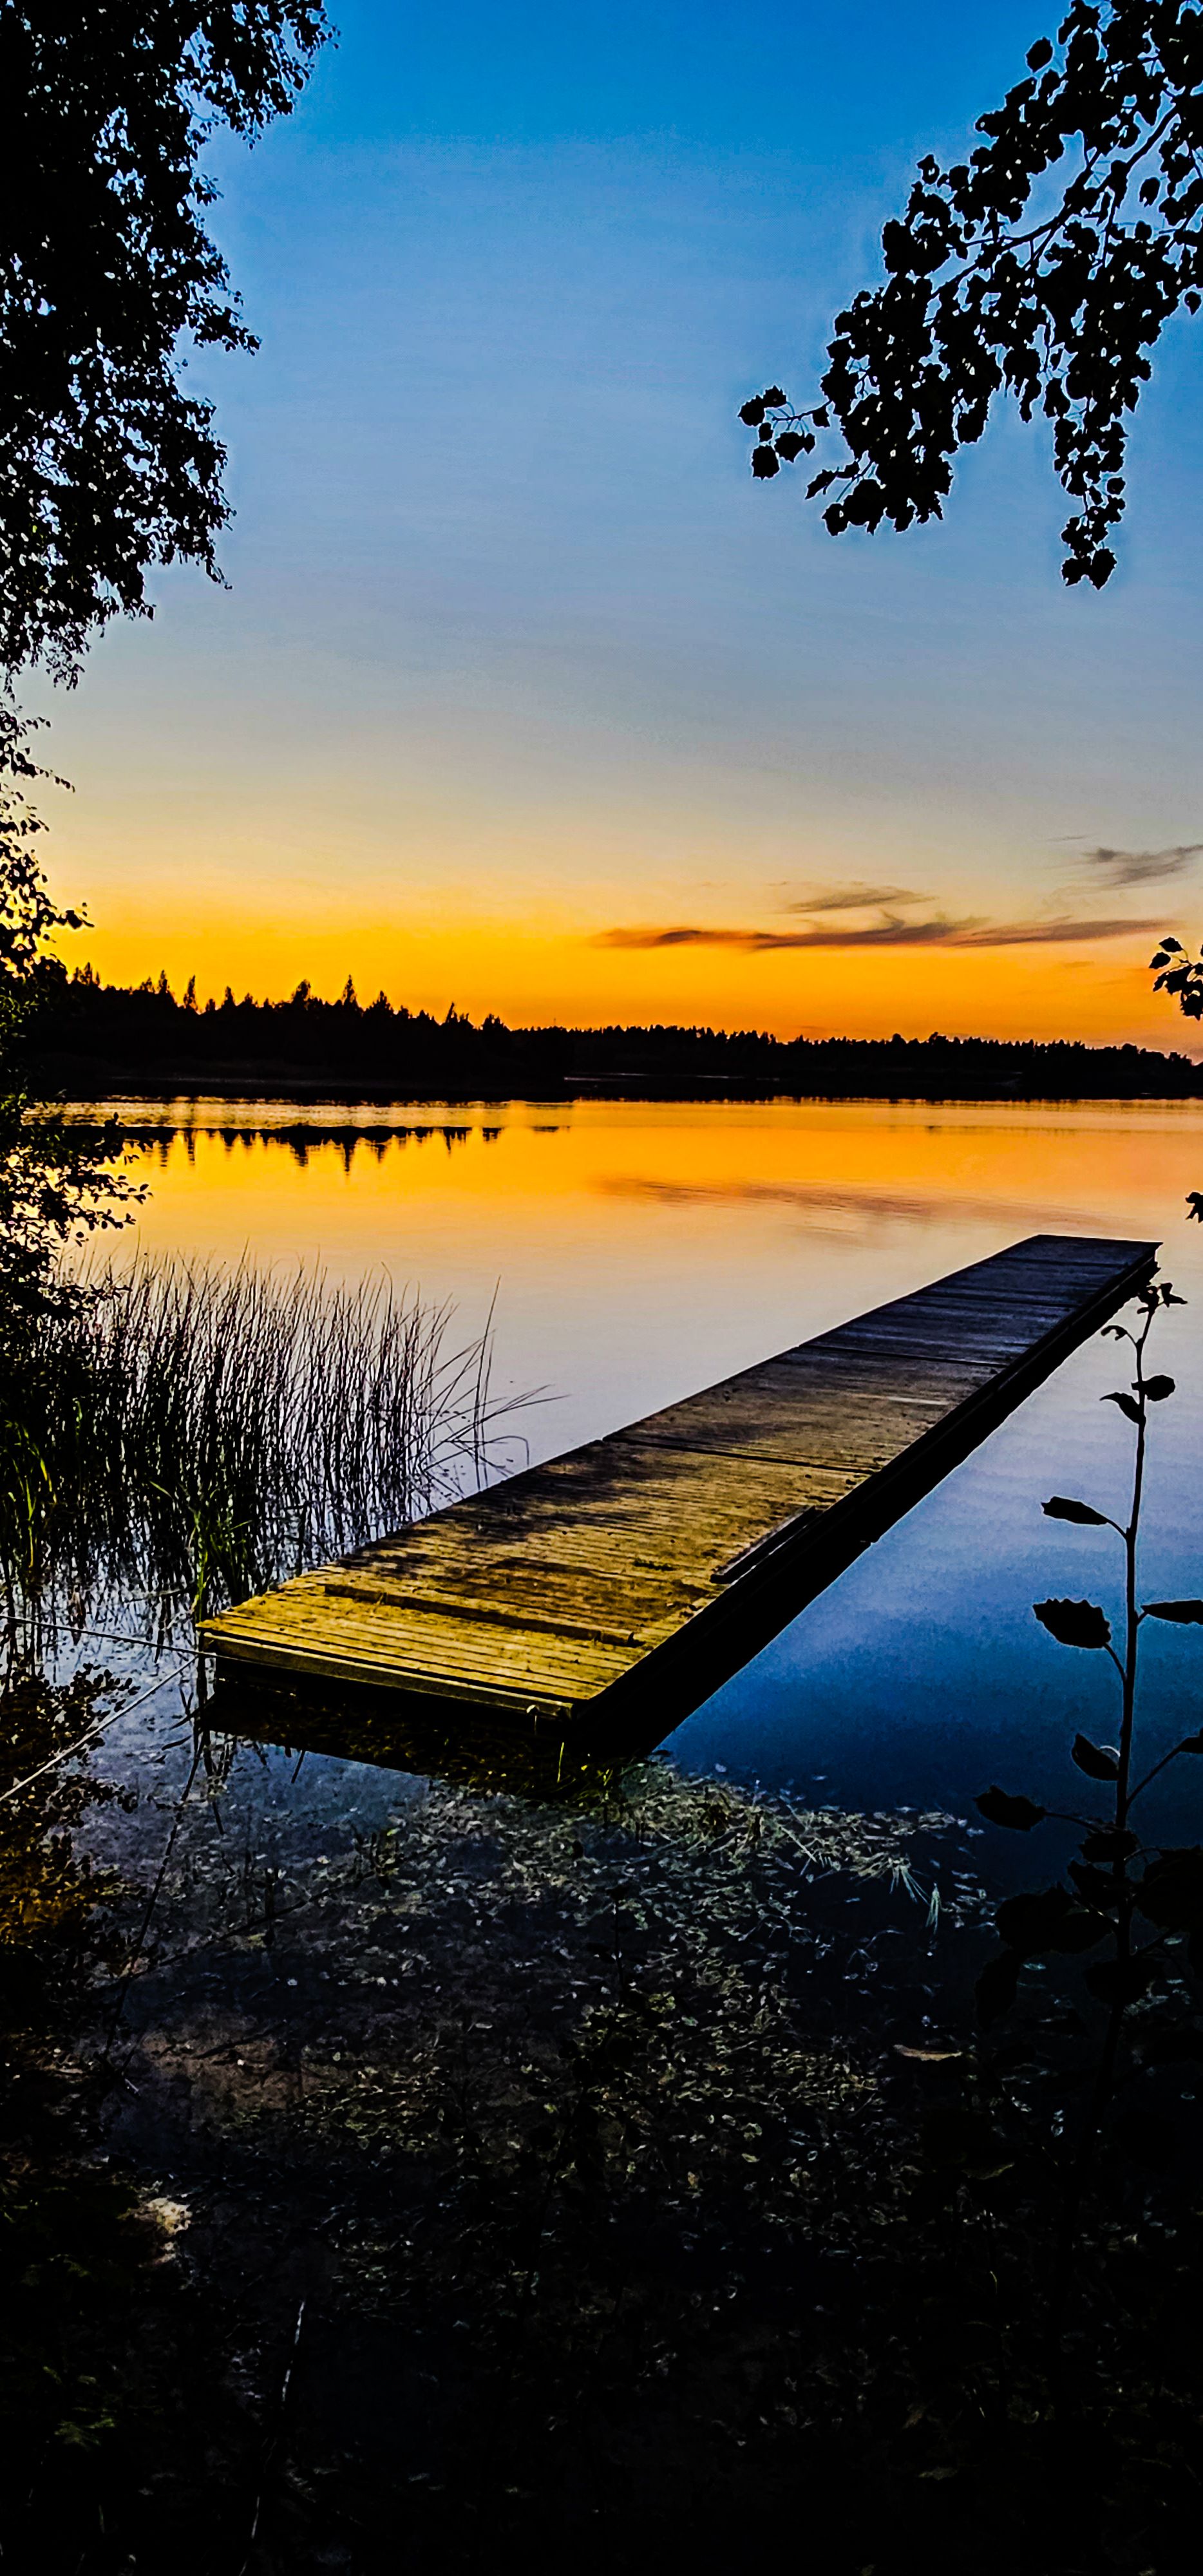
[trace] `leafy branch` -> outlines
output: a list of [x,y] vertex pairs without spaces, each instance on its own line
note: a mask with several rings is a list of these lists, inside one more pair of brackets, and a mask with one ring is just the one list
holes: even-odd
[[[1111,539],[1124,511],[1127,421],[1151,372],[1149,352],[1180,307],[1194,315],[1203,301],[1203,12],[1189,0],[1074,0],[1053,41],[1043,37],[1027,52],[1028,73],[975,128],[984,141],[948,170],[930,155],[921,160],[903,219],[887,222],[881,237],[886,283],[860,292],[836,319],[818,405],[795,409],[778,384],[743,405],[740,418],[757,432],[751,470],[765,480],[815,449],[817,433],[835,427],[846,452],[809,482],[807,499],[831,495],[822,516],[830,534],[889,523],[900,530],[942,515],[957,450],[980,439],[996,395],[1012,393],[1026,422],[1039,410],[1052,424],[1055,471],[1077,508],[1062,530],[1065,581],[1103,587],[1116,565]],[[1051,174],[1069,155],[1070,173],[1048,214],[1039,211]]]
[[69,10],[7,0],[0,7],[0,89],[5,101],[5,183],[0,216],[0,668],[9,675],[40,660],[58,680],[75,681],[86,646],[114,615],[148,616],[147,575],[152,565],[192,561],[218,579],[215,545],[229,516],[212,402],[184,392],[180,369],[190,347],[252,352],[256,345],[207,222],[218,193],[200,158],[211,135],[225,127],[250,142],[292,107],[330,30],[320,0],[198,0],[147,9],[133,0],[89,0]]
[[29,1028],[48,968],[47,946],[59,931],[83,926],[86,915],[53,902],[40,861],[37,838],[44,827],[27,800],[26,786],[39,772],[28,751],[29,726],[0,698],[0,1351],[11,1364],[17,1339],[36,1335],[47,1309],[58,1254],[95,1230],[126,1223],[129,1204],[144,1194],[120,1168],[125,1146],[115,1121],[90,1130],[76,1129],[38,1099],[27,1060]]

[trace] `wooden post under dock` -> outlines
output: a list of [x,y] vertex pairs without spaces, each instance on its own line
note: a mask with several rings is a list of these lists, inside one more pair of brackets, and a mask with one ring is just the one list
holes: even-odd
[[455,1725],[455,1709],[552,1727],[565,1742],[581,1728],[647,1730],[653,1742],[718,1687],[983,1439],[1053,1368],[1151,1275],[1155,1244],[1040,1234],[609,1435],[439,1511],[414,1526],[205,1621],[200,1640],[230,1678],[308,1676],[322,1683],[383,1686]]

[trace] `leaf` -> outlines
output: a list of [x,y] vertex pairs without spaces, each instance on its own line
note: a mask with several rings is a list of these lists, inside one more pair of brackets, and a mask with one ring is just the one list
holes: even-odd
[[1188,1222],[1192,1218],[1203,1220],[1203,1193],[1193,1191],[1187,1194]]
[[1146,1397],[1153,1402],[1163,1402],[1175,1392],[1175,1380],[1168,1375],[1160,1374],[1152,1377],[1145,1381],[1144,1390]]
[[996,1825],[1026,1832],[1045,1819],[1047,1811],[1023,1795],[1010,1795],[996,1785],[975,1798],[975,1805],[987,1821]]
[[774,385],[765,390],[763,401],[766,408],[779,408],[785,405],[787,397],[783,389],[778,386]]
[[1120,1900],[1120,1884],[1103,1870],[1082,1862],[1071,1861],[1068,1866],[1068,1873],[1080,1895],[1087,1905],[1105,1910],[1113,1909]]
[[976,1981],[975,1992],[978,2025],[987,2029],[1011,2007],[1015,2000],[1020,1960],[1017,1950],[1007,1949],[988,1962]]
[[1012,2161],[986,2115],[955,2105],[941,2105],[930,2111],[923,2124],[922,2141],[924,2154],[932,2165],[962,2169],[984,2178],[1006,2171]]
[[1109,1526],[1108,1516],[1079,1501],[1060,1496],[1054,1496],[1043,1504],[1042,1509],[1045,1515],[1082,1525]]
[[764,419],[766,406],[762,397],[748,401],[742,405],[738,415],[741,421],[750,427],[759,427]]
[[1073,1762],[1089,1777],[1099,1781],[1113,1782],[1119,1777],[1119,1763],[1117,1755],[1109,1748],[1098,1747],[1078,1732],[1071,1749]]
[[1114,1402],[1125,1416],[1135,1424],[1139,1424],[1141,1417],[1140,1408],[1131,1395],[1124,1391],[1111,1391],[1099,1400]]
[[1085,1837],[1082,1846],[1083,1856],[1091,1862],[1106,1862],[1130,1858],[1139,1848],[1138,1837],[1128,1829],[1114,1828],[1094,1831]]
[[1136,1891],[1136,1902],[1142,1914],[1164,1931],[1203,1931],[1203,1847],[1186,1847],[1164,1851],[1145,1871]]
[[1109,2138],[1137,2162],[1162,2168],[1171,2161],[1178,2144],[1177,2134],[1172,2124],[1159,2114],[1133,2108],[1119,2114],[1108,2131]]
[[1203,2064],[1203,2031],[1192,2025],[1167,2026],[1154,2031],[1142,2040],[1142,2063],[1147,2066],[1186,2062]]
[[996,1928],[1005,1944],[1021,1956],[1034,1956],[1057,1945],[1057,1938],[1070,1914],[1079,1910],[1068,1890],[1059,1884],[1042,1891],[1025,1893],[1004,1901],[996,1911]]
[[1138,2000],[1146,1991],[1154,1973],[1152,1964],[1142,1958],[1098,1962],[1086,1972],[1086,1986],[1098,2000],[1111,2007],[1118,2003],[1126,2006]]
[[1034,1606],[1034,1615],[1054,1638],[1065,1645],[1091,1649],[1103,1649],[1110,1643],[1111,1631],[1109,1623],[1101,1609],[1085,1601],[1052,1598]]
[[780,471],[780,462],[772,446],[760,444],[752,452],[752,472],[757,479],[770,479]]
[[1176,1624],[1203,1624],[1203,1600],[1190,1599],[1186,1600],[1144,1604],[1144,1615],[1151,1616]]
[[1049,1945],[1052,1950],[1072,1955],[1079,1955],[1094,1947],[1113,1930],[1112,1924],[1101,1914],[1089,1907],[1078,1906],[1064,1918],[1056,1937]]

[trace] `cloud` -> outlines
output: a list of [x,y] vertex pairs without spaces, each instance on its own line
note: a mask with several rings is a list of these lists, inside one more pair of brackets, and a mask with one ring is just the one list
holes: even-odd
[[804,914],[839,913],[867,908],[922,903],[930,898],[896,886],[877,886],[854,882],[843,886],[830,886],[804,896],[797,896],[784,905],[783,909]]
[[1172,845],[1163,849],[1139,851],[1100,845],[1083,852],[1084,862],[1102,873],[1110,883],[1119,886],[1138,885],[1169,880],[1186,872],[1203,852],[1203,843]]
[[1137,933],[1148,934],[1155,929],[1155,921],[1147,918],[1111,917],[1085,919],[1061,918],[974,927],[957,936],[950,944],[970,948],[1100,941]]
[[1081,919],[1067,917],[993,924],[978,919],[950,920],[945,917],[909,922],[894,914],[868,927],[819,927],[794,931],[692,926],[617,926],[595,934],[590,944],[611,949],[651,950],[687,947],[716,947],[756,954],[782,950],[904,948],[908,947],[974,949],[1100,941],[1157,930],[1156,920],[1112,917]]

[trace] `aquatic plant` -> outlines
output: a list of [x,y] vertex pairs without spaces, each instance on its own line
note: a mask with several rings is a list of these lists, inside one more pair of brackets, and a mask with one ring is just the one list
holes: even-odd
[[[977,1978],[978,2025],[987,2033],[1018,2005],[1028,2010],[1023,2078],[1013,2081],[1014,2052],[958,2059],[962,2098],[935,2107],[926,2127],[929,2152],[950,2187],[997,2172],[1032,2146],[1032,2065],[1048,2078],[1049,2127],[1037,2144],[1060,2205],[1049,2296],[1053,2343],[1062,2335],[1083,2208],[1100,2150],[1119,2157],[1121,2199],[1124,2165],[1147,2170],[1172,2162],[1189,2110],[1192,2071],[1203,2059],[1198,1987],[1203,1980],[1203,1846],[1169,1847],[1143,1839],[1137,1809],[1151,1782],[1182,1757],[1203,1756],[1203,1731],[1187,1735],[1141,1772],[1137,1756],[1137,1702],[1141,1640],[1147,1620],[1182,1627],[1203,1626],[1201,1598],[1141,1600],[1138,1554],[1151,1411],[1174,1396],[1174,1379],[1146,1368],[1147,1347],[1156,1320],[1181,1300],[1166,1281],[1141,1291],[1138,1324],[1103,1327],[1132,1356],[1133,1380],[1105,1396],[1134,1428],[1133,1477],[1126,1521],[1077,1498],[1054,1494],[1042,1507],[1052,1520],[1119,1538],[1125,1591],[1118,1639],[1103,1608],[1093,1601],[1049,1597],[1033,1613],[1051,1638],[1068,1649],[1102,1655],[1114,1669],[1119,1704],[1116,1742],[1103,1744],[1076,1731],[1070,1758],[1103,1807],[1066,1814],[996,1784],[977,1797],[977,1808],[991,1826],[1028,1836],[1049,1820],[1072,1823],[1080,1838],[1078,1855],[1055,1882],[1005,1898],[994,1918],[1003,1945]],[[1071,2009],[1049,2023],[1049,1975],[1061,1968],[1073,1986]]]
[[420,1516],[489,1472],[491,1435],[504,1409],[489,1399],[489,1330],[458,1346],[450,1340],[452,1309],[394,1289],[385,1278],[348,1289],[311,1270],[283,1276],[244,1264],[232,1270],[143,1258],[126,1273],[85,1276],[83,1294],[58,1303],[14,1354],[0,1427],[0,1563],[12,1628],[39,1598],[83,1604],[114,1587],[139,1596],[161,1636],[177,1617],[200,1614]]

